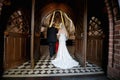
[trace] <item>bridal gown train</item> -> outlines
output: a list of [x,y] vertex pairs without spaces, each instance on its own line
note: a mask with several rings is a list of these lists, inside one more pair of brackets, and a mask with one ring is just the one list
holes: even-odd
[[53,65],[62,69],[67,69],[71,68],[75,66],[78,66],[80,64],[78,62],[73,59],[70,55],[66,46],[66,38],[65,34],[61,33],[59,39],[59,45],[57,54],[55,59],[51,61]]

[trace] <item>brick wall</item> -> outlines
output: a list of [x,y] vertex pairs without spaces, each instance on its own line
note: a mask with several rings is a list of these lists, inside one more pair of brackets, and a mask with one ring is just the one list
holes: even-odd
[[108,55],[109,53],[108,58],[108,63],[107,74],[109,78],[113,78],[116,79],[120,78],[120,21],[115,21],[116,18],[115,17],[116,13],[115,15],[115,12],[113,12],[115,8],[115,5],[114,8],[109,4],[112,3],[108,0],[105,0],[105,3],[107,8],[109,23],[109,50]]
[[118,22],[117,20],[115,24],[114,35],[114,59],[113,68],[115,69],[115,73],[116,75],[114,76],[119,76],[120,78],[120,19]]
[[114,51],[112,55],[109,55],[109,60],[108,71],[108,75],[109,77],[117,79],[120,78],[120,21],[116,21],[114,27],[114,40],[113,38],[114,42],[114,46],[113,49]]

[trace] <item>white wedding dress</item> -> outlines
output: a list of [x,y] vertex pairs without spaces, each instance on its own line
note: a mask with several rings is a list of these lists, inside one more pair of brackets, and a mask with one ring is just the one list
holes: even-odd
[[57,54],[55,59],[51,61],[54,66],[57,67],[61,68],[62,69],[68,69],[74,67],[74,66],[78,66],[80,64],[78,62],[73,59],[70,55],[66,46],[66,38],[65,34],[61,33],[59,39],[59,45]]

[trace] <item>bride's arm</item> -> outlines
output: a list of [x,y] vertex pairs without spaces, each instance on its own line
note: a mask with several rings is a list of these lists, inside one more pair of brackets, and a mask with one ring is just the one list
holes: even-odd
[[57,34],[57,38],[59,39],[60,33],[60,29]]

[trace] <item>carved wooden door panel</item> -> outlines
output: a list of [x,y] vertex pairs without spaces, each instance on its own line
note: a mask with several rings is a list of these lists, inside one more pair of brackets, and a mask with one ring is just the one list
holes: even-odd
[[82,66],[85,66],[85,56],[83,50],[83,44],[84,46],[83,42],[83,38],[77,38],[76,36],[75,45],[75,56]]
[[76,42],[75,46],[76,44],[75,49],[75,55],[82,66],[86,67],[86,61],[87,47],[87,0],[84,0],[83,3],[85,4],[81,4],[81,5],[83,9],[82,9],[80,14],[82,14],[77,17],[79,17],[78,21],[76,25],[76,40],[75,44]]
[[4,33],[8,35],[5,35],[4,42],[5,42],[4,57],[4,69],[9,69],[17,67],[17,66],[22,64],[23,63],[27,60],[27,55],[28,57],[27,52],[27,44],[28,40],[27,42],[28,38],[27,40],[28,36],[27,35],[23,35],[15,33],[6,33],[8,32]]
[[99,18],[93,17],[92,17],[88,25],[88,38],[87,53],[87,61],[88,61],[97,65],[101,66],[102,62],[102,56],[103,52],[102,54],[103,50],[103,39],[104,37],[103,32],[101,28],[101,22],[97,19]]
[[27,20],[24,20],[22,13],[20,10],[15,10],[17,11],[13,12],[13,15],[12,13],[9,19],[6,30],[4,32],[4,69],[8,69],[17,67],[17,66],[22,64],[24,62],[29,59],[29,46],[27,45],[31,44],[29,42],[29,35],[28,37],[29,32],[28,25],[26,21]]

